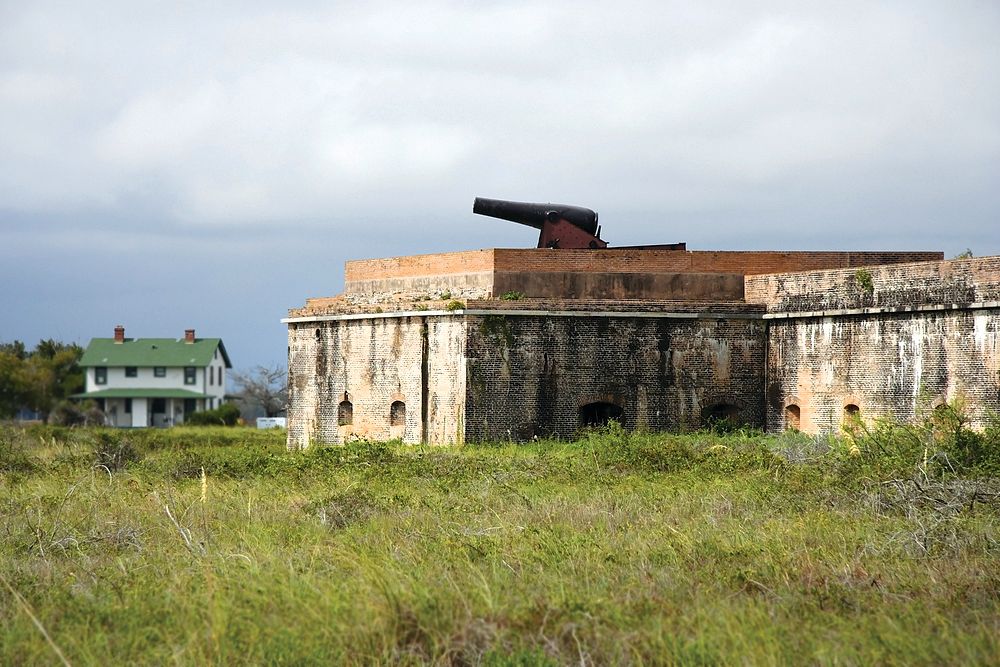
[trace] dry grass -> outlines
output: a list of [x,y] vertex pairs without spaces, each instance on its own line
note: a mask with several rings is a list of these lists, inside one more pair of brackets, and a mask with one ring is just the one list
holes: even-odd
[[921,456],[906,469],[848,454],[845,442],[739,433],[732,435],[632,436],[613,429],[570,443],[430,449],[366,443],[304,454],[285,452],[276,434],[216,429],[145,433],[0,430],[0,594],[0,661],[10,665],[58,662],[57,647],[71,664],[213,664],[302,663],[498,665],[503,664],[994,664],[1000,661],[1000,512],[993,478],[929,466]]

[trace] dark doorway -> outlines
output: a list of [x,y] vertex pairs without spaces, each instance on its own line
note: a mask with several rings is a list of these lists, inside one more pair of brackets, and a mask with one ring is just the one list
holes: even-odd
[[785,413],[786,419],[786,426],[788,429],[799,430],[800,426],[801,411],[799,405],[791,404],[786,407]]
[[401,426],[405,425],[406,417],[406,407],[404,402],[400,401],[393,401],[390,407],[390,426]]
[[704,408],[702,412],[702,425],[708,428],[726,430],[730,428],[734,429],[741,424],[740,415],[740,408],[734,404],[724,403],[717,403]]
[[623,414],[623,408],[615,404],[606,402],[594,402],[581,406],[580,411],[580,422],[583,427],[593,427],[606,425],[612,420],[620,422]]
[[338,408],[338,425],[340,426],[353,425],[353,406],[351,402],[345,399],[344,401],[340,402]]

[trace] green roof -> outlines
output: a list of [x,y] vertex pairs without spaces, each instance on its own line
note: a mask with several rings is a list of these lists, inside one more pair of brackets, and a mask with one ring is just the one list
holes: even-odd
[[113,338],[93,338],[88,346],[79,364],[83,367],[105,366],[110,367],[134,366],[139,367],[204,367],[209,365],[217,348],[221,353],[227,368],[233,368],[220,338],[198,338],[192,343],[187,343],[183,339],[153,338],[126,339],[121,343],[116,343]]
[[182,389],[158,388],[123,388],[121,389],[106,389],[76,394],[72,398],[165,398],[201,399],[212,398],[209,395],[188,390]]

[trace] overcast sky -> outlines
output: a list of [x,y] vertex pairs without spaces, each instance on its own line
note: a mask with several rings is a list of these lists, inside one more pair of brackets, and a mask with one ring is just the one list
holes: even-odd
[[236,367],[285,362],[284,312],[307,298],[340,292],[345,259],[491,247],[532,247],[537,231],[470,213],[474,196],[579,204],[600,211],[604,237],[613,245],[686,241],[691,249],[913,249],[1000,255],[1000,2],[917,2],[514,1],[424,2],[11,2],[0,2],[0,340],[53,338],[84,343],[124,323],[130,336],[181,336],[185,327],[224,339]]

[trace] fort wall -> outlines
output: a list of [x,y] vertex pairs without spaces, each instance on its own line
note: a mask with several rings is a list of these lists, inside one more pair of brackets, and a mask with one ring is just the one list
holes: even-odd
[[848,406],[856,406],[863,418],[886,417],[909,421],[938,404],[962,398],[976,426],[982,426],[990,411],[1000,411],[1000,256],[843,270],[746,277],[746,299],[763,305],[768,309],[767,425],[772,432],[792,425],[809,432],[837,430],[846,418]]
[[674,429],[699,428],[708,410],[758,426],[763,425],[765,332],[761,319],[598,317],[575,317],[529,314],[469,316],[467,351],[466,440],[529,439],[535,436],[572,437],[586,420],[586,411],[596,404],[614,405],[622,411],[618,418],[625,428]]
[[900,264],[859,268],[752,276],[745,277],[745,298],[747,302],[765,304],[769,312],[795,313],[864,308],[904,308],[922,305],[960,305],[1000,300],[1000,256],[979,258]]
[[432,298],[444,293],[453,298],[489,298],[515,291],[532,298],[608,298],[696,300],[737,300],[743,298],[743,275],[751,274],[851,267],[880,263],[940,259],[940,253],[912,252],[779,252],[757,251],[695,251],[623,248],[596,250],[499,249],[352,261],[345,263],[345,295],[401,300]]
[[459,316],[373,318],[289,323],[289,446],[301,448],[314,443],[341,443],[352,438],[387,439],[399,438],[408,443],[430,442],[443,443],[460,442],[463,434],[464,363],[465,325]]
[[820,317],[792,317],[768,320],[767,391],[766,423],[770,432],[795,427],[807,432],[837,431],[855,406],[863,419],[885,417],[908,422],[942,403],[962,399],[975,427],[982,427],[991,412],[1000,412],[1000,308],[971,310],[925,311]]
[[688,251],[684,250],[609,248],[600,250],[546,249],[493,249],[348,261],[345,265],[345,281],[349,292],[353,283],[377,280],[440,276],[468,273],[521,272],[670,273],[686,272],[701,273],[738,273],[743,275],[841,268],[893,263],[942,260],[944,255],[939,252],[796,251]]
[[[703,426],[707,416],[728,416],[775,432],[792,426],[808,432],[835,431],[853,416],[910,420],[946,401],[963,400],[974,426],[983,426],[991,412],[1000,412],[1000,257],[941,261],[941,253],[868,253],[694,252],[661,249],[557,250],[483,250],[348,263],[347,293],[338,297],[311,299],[289,317],[289,446],[342,441],[354,437],[438,443],[551,436],[570,437],[590,420],[614,417],[629,429],[685,429]],[[496,298],[507,291],[521,293],[514,301]]]

